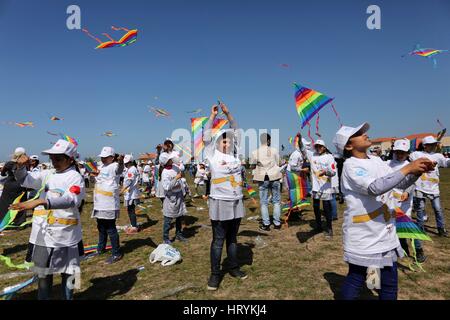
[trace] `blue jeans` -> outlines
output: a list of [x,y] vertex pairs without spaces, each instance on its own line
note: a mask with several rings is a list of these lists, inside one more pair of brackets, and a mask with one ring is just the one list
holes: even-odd
[[281,213],[280,190],[280,181],[265,181],[263,182],[259,182],[259,192],[261,207],[261,213],[263,224],[267,226],[270,225],[270,220],[268,207],[269,201],[268,202],[269,190],[270,190],[272,194],[273,214],[274,225],[278,226],[281,225],[280,218]]
[[[423,218],[425,214],[425,202],[426,198],[422,198],[414,197],[413,201],[414,207],[415,212],[416,210],[417,216],[417,223],[420,228],[424,229],[424,222]],[[431,204],[435,214],[437,226],[437,228],[442,229],[446,228],[445,227],[443,213],[440,202],[440,197],[438,196],[434,197],[432,201],[431,199]]]
[[106,247],[108,235],[110,238],[112,249],[112,256],[119,256],[120,252],[119,235],[116,228],[116,219],[97,219],[97,226],[99,233],[99,238],[97,250],[100,252],[104,251]]
[[[365,284],[367,272],[367,267],[351,264],[349,264],[349,271],[347,276],[344,282],[341,293],[343,300],[355,300],[359,295],[360,290]],[[394,261],[393,267],[384,267],[380,269],[381,277],[381,288],[382,289],[378,290],[380,300],[397,300],[398,284],[398,280],[397,265]]]
[[221,258],[224,242],[226,242],[227,257],[229,261],[229,265],[230,269],[238,269],[239,267],[237,256],[237,235],[241,220],[240,218],[225,221],[211,220],[213,235],[210,251],[211,267],[211,273],[215,275],[221,275],[220,263],[221,265]]
[[[50,298],[51,293],[53,285],[53,275],[48,275],[44,278],[39,278],[38,283],[38,300],[49,300]],[[61,274],[62,280],[61,284],[62,294],[63,300],[73,300],[73,289],[69,289],[67,285],[67,281],[70,276],[69,274]]]
[[337,211],[337,207],[336,194],[331,195],[333,196],[332,200],[330,201],[331,203],[331,211],[332,217],[333,219],[337,219],[338,218]]
[[322,224],[320,207],[320,203],[322,200],[324,215],[326,219],[326,231],[332,231],[332,217],[331,200],[325,200],[313,199],[313,207],[317,229],[318,231],[322,231]]
[[127,208],[128,215],[130,220],[131,226],[137,228],[137,220],[135,211],[135,207],[136,207],[134,203],[132,205],[128,205]]
[[[169,239],[169,232],[171,224],[173,218],[168,217],[164,216],[163,233],[163,241],[168,241]],[[182,217],[177,217],[175,222],[176,228],[176,236],[181,235],[182,233]]]

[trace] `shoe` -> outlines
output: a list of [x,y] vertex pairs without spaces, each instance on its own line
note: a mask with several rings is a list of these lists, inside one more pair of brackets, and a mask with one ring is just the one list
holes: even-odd
[[325,231],[325,237],[327,240],[331,240],[333,236],[333,231],[331,230],[327,230],[329,231]]
[[208,282],[207,289],[207,290],[214,291],[218,289],[220,282],[221,278],[220,275],[211,274],[211,275]]
[[265,231],[270,231],[270,225],[267,225],[261,224],[259,227],[260,230]]
[[274,229],[278,229],[277,230],[281,229],[281,224],[277,225],[274,225]]
[[164,244],[172,245],[171,244],[173,243],[169,240],[164,240]]
[[232,277],[238,278],[242,280],[246,279],[247,277],[248,279],[248,275],[244,272],[239,269],[231,269],[233,270],[229,270],[231,271],[229,272]]
[[444,228],[438,228],[438,233],[440,237],[448,237],[448,233],[446,229]]
[[427,258],[424,254],[423,249],[417,249],[416,252],[416,256],[417,262],[421,263],[425,262]]
[[314,228],[313,231],[318,234],[318,233],[322,233],[323,232],[323,228]]
[[112,256],[107,259],[106,262],[108,264],[112,264],[116,262],[117,262],[123,258],[123,254],[121,254],[117,256]]
[[177,235],[175,239],[182,242],[188,242],[188,239],[186,238],[182,235]]
[[423,221],[426,222],[428,221],[428,216],[426,215],[423,216]]

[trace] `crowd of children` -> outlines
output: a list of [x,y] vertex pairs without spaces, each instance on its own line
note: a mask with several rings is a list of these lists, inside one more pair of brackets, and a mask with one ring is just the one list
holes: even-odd
[[[261,230],[270,232],[269,197],[274,205],[273,222],[276,229],[280,229],[280,196],[284,172],[288,171],[311,181],[311,195],[315,218],[315,232],[324,232],[327,239],[333,238],[333,220],[337,220],[337,198],[345,202],[346,208],[343,217],[343,258],[349,268],[342,289],[342,299],[355,299],[367,279],[374,279],[381,299],[396,299],[398,288],[397,261],[405,253],[410,256],[409,244],[396,235],[394,209],[399,208],[408,216],[415,210],[418,226],[424,231],[425,205],[427,198],[431,203],[436,217],[437,229],[440,236],[447,236],[440,200],[439,181],[439,167],[450,167],[450,159],[435,151],[439,143],[432,135],[423,139],[423,150],[410,153],[410,140],[404,139],[395,140],[388,162],[370,153],[371,142],[367,135],[369,124],[365,123],[357,127],[341,126],[332,141],[338,153],[332,155],[323,139],[310,143],[298,134],[298,143],[288,162],[282,165],[277,150],[271,147],[270,135],[261,135],[262,147],[252,154],[253,178],[258,184],[261,200]],[[38,287],[38,299],[49,299],[54,274],[62,274],[62,294],[65,299],[73,299],[73,286],[68,284],[80,270],[80,257],[84,254],[80,213],[88,184],[94,182],[92,218],[96,219],[98,234],[97,254],[105,254],[108,236],[112,247],[111,254],[106,260],[109,265],[123,259],[116,222],[119,217],[122,195],[131,225],[126,232],[132,234],[140,231],[136,214],[143,193],[161,199],[163,219],[162,240],[167,245],[176,240],[186,242],[187,238],[183,235],[182,220],[187,213],[185,201],[190,192],[185,177],[185,167],[169,138],[158,146],[156,158],[137,165],[132,154],[118,155],[112,147],[104,147],[98,156],[101,162],[95,170],[87,170],[83,162],[78,162],[77,146],[65,140],[58,140],[51,149],[41,152],[50,158],[52,170],[40,165],[38,156],[28,157],[22,148],[17,148],[12,160],[2,167],[0,182],[1,187],[0,210],[2,214],[9,209],[21,212],[32,211],[32,225],[26,261],[34,262],[34,271],[39,278]],[[238,153],[241,138],[236,121],[224,104],[214,105],[204,131],[205,155],[204,162],[192,162],[190,171],[195,185],[195,196],[207,199],[212,229],[210,256],[211,271],[207,286],[208,290],[217,290],[224,272],[221,268],[222,249],[226,245],[230,275],[245,280],[248,275],[240,269],[237,256],[237,236],[241,221],[245,214],[242,189],[246,181],[245,171]],[[221,108],[231,127],[213,135],[213,124]],[[421,241],[414,240],[417,262],[422,263],[426,258]],[[175,238],[169,238],[170,229],[175,219]],[[12,202],[22,194],[21,202]],[[323,229],[322,214],[326,221]]]

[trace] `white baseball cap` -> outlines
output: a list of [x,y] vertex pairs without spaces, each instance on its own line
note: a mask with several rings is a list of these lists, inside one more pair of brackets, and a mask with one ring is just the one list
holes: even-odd
[[343,155],[345,147],[349,139],[355,134],[359,132],[362,134],[368,131],[370,127],[370,125],[366,122],[357,127],[342,126],[337,132],[334,138],[333,139],[333,144],[335,145],[336,149],[339,154]]
[[41,152],[43,155],[60,154],[64,154],[68,156],[68,157],[75,158],[77,154],[77,147],[73,144],[65,140],[59,139],[53,146],[52,148]]
[[29,159],[34,160],[39,160],[39,157],[37,155],[33,155],[29,157],[31,158]]
[[433,144],[439,142],[432,136],[427,136],[423,138],[422,142],[424,145],[427,144]]
[[326,145],[324,141],[319,139],[320,140],[316,140],[314,144],[315,145],[320,145],[326,147]]
[[99,153],[99,157],[104,158],[111,156],[114,156],[115,154],[115,150],[111,147],[103,147],[103,150],[102,148],[100,155]]
[[407,139],[399,139],[401,140],[396,140],[394,143],[393,150],[396,151],[401,151],[408,152],[410,149],[410,141]]
[[124,164],[126,164],[133,161],[134,160],[133,155],[129,154],[128,154],[124,156]]
[[149,165],[153,164],[154,163],[150,160],[146,163]]
[[163,152],[159,157],[159,161],[161,165],[165,166],[169,160],[176,158],[176,154],[172,152],[172,153]]

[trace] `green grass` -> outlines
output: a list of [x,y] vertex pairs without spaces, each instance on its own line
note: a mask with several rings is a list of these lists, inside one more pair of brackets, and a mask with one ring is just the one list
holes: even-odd
[[[145,199],[145,205],[152,205],[147,213],[140,214],[138,221],[144,223],[146,229],[135,235],[120,234],[120,242],[125,255],[123,260],[113,265],[104,265],[105,255],[81,262],[82,280],[81,289],[76,291],[74,299],[278,299],[335,299],[347,271],[347,266],[342,257],[342,214],[344,206],[339,206],[339,220],[334,223],[335,238],[328,242],[321,234],[312,236],[311,225],[314,218],[312,208],[308,208],[302,221],[298,220],[292,222],[289,228],[267,232],[258,232],[258,220],[247,221],[247,217],[259,215],[259,208],[253,208],[250,200],[245,201],[247,214],[242,223],[239,235],[239,259],[243,269],[249,274],[249,278],[242,281],[226,275],[218,292],[207,292],[206,285],[210,270],[209,257],[209,248],[212,236],[211,229],[204,226],[209,224],[206,202],[195,198],[193,206],[189,206],[184,231],[189,237],[189,243],[174,242],[174,246],[180,250],[183,259],[181,263],[168,267],[150,263],[148,259],[150,253],[162,240],[162,213],[159,199]],[[424,243],[424,248],[428,258],[424,265],[425,272],[414,272],[406,268],[410,260],[402,259],[399,271],[399,299],[450,299],[450,240],[436,236],[435,219],[428,203],[427,210],[430,219],[427,226],[433,241]],[[30,228],[0,237],[0,252],[12,258],[18,264],[24,260]],[[92,190],[90,190],[82,217],[84,244],[96,244],[97,238],[96,221],[89,216],[92,206]],[[450,170],[443,169],[442,173],[441,192],[447,225],[450,225],[449,213]],[[6,273],[21,272],[0,264],[0,289],[28,279],[31,275],[19,276],[8,279],[2,278]],[[32,285],[16,295],[14,299],[35,299],[37,295],[36,285]],[[122,209],[118,225],[130,224],[124,207]],[[255,238],[259,235],[269,245],[261,249],[255,246]],[[365,299],[377,299],[376,295],[365,289],[361,297]],[[54,298],[59,299],[59,276],[55,278]],[[139,266],[145,266],[145,270],[137,271]],[[175,235],[172,228],[171,236]]]

